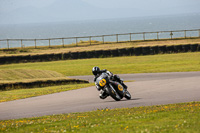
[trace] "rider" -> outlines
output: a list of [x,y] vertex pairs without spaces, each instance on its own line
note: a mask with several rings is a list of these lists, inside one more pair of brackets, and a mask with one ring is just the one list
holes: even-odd
[[[94,80],[97,90],[100,91],[101,90],[100,86],[97,85],[96,82],[95,82],[98,77],[103,73],[107,73],[110,77],[110,79],[114,81],[118,81],[126,90],[127,88],[127,86],[123,83],[123,79],[122,81],[118,75],[114,75],[110,72],[105,69],[101,70],[100,69],[100,68],[96,66],[97,67],[93,67],[92,71],[95,77]],[[104,90],[102,90],[99,95],[101,99],[105,99],[108,95]]]

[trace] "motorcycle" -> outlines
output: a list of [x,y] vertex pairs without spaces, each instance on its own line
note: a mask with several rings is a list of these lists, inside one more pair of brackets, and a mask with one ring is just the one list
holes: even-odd
[[110,80],[109,75],[107,73],[103,73],[96,79],[95,83],[100,86],[102,90],[106,91],[106,93],[114,99],[114,100],[119,101],[124,97],[129,100],[131,99],[131,95],[119,82]]

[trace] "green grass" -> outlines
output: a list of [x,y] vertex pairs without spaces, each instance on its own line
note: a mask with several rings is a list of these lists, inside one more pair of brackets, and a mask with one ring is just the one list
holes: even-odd
[[10,70],[11,69],[7,70],[0,70],[0,82],[3,81],[8,81],[19,80],[36,79],[42,79],[49,78],[47,79],[54,78],[61,78],[65,77],[64,75],[53,71],[43,70],[38,70],[22,69],[14,69]]
[[195,53],[191,53],[169,54],[152,55],[146,56],[131,56],[123,57],[105,58],[101,58],[73,60],[47,62],[27,63],[3,65],[0,66],[0,70],[11,69],[32,69],[49,70],[58,72],[67,76],[82,75],[92,75],[91,71],[93,66],[98,66],[102,69],[107,69],[114,73],[120,74],[131,73],[152,73],[157,72],[155,73],[162,72],[179,72],[196,71],[200,71],[200,52],[193,52]]
[[[32,89],[33,87],[44,86],[42,87],[47,86],[51,84],[45,82],[47,82],[53,81],[51,85],[55,85],[56,83],[57,81],[61,80],[65,81],[69,81],[73,79],[70,79],[64,75],[57,72],[46,70],[41,70],[23,69],[6,69],[4,70],[0,70],[0,84],[7,87],[3,89],[1,87],[0,90],[5,90],[20,89],[24,88],[24,86],[20,84],[25,83],[31,83],[36,82],[33,86],[32,84]],[[17,85],[13,86],[15,85],[13,84],[19,84]],[[54,81],[55,83],[53,83]]]
[[55,93],[66,91],[77,89],[78,89],[91,86],[95,84],[68,84],[70,85],[65,85],[55,86],[45,87],[29,89],[22,89],[12,90],[4,91],[0,91],[0,102],[4,102],[14,100],[21,99],[25,98],[38,96],[43,95]]
[[169,133],[200,133],[200,102],[193,102],[191,103],[187,103],[166,105],[146,107],[140,107],[117,109],[106,109],[89,112],[65,114],[32,118],[13,120],[0,121],[0,132],[18,133],[29,132],[42,132],[70,132],[93,133],[103,133],[107,132],[112,133],[121,133],[125,132],[134,133]]

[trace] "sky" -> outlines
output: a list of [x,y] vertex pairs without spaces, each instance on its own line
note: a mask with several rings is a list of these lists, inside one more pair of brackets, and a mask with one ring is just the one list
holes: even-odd
[[153,16],[168,15],[186,14],[193,13],[200,13],[200,0],[0,0],[0,24],[25,23],[31,23],[63,21],[83,20],[102,19],[124,18]]
[[99,7],[106,8],[132,8],[134,3],[137,3],[137,1],[133,0],[82,0],[84,1],[91,4],[92,5]]
[[[139,5],[144,3],[139,1],[147,1],[145,0],[81,0],[95,6],[103,8],[131,8],[135,6],[133,5]],[[26,3],[27,2],[23,2],[28,5],[31,5],[37,7],[42,7],[46,6],[55,2],[57,0],[30,0]],[[156,1],[154,0],[147,0],[150,1]],[[6,1],[4,0],[0,0],[0,2],[2,1]],[[9,1],[13,1],[11,0],[6,0]],[[18,0],[20,1],[22,0]]]

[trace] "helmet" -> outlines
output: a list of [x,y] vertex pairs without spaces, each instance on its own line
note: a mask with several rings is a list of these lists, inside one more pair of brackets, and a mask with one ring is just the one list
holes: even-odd
[[93,67],[92,72],[95,76],[96,75],[100,72],[100,68],[98,67]]

